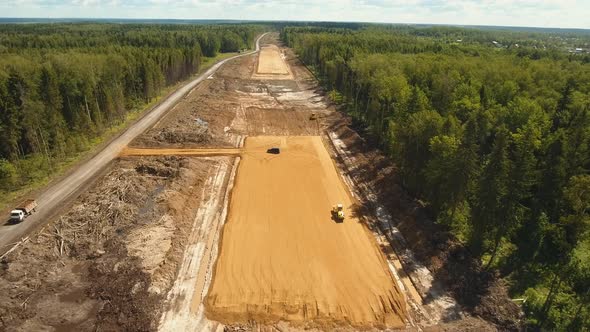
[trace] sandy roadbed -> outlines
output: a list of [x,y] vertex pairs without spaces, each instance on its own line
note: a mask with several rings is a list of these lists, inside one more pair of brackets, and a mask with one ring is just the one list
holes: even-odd
[[120,155],[121,157],[136,156],[160,156],[164,155],[185,156],[214,156],[237,155],[241,153],[241,149],[237,148],[216,149],[212,148],[192,149],[161,148],[157,149],[143,148],[125,148]]
[[258,58],[258,62],[255,73],[253,73],[252,78],[257,79],[268,79],[270,80],[275,79],[288,80],[286,79],[292,80],[293,76],[285,60],[285,57],[277,45],[266,45],[261,48]]
[[[230,324],[252,320],[271,323],[280,320],[311,323],[326,327],[342,324],[363,327],[404,327],[406,323],[406,307],[404,298],[394,281],[385,259],[355,210],[354,201],[341,180],[319,136],[285,137],[248,137],[231,199],[228,220],[224,227],[220,253],[211,287],[206,302],[206,313],[209,318]],[[347,217],[342,224],[331,219],[330,207],[337,202],[344,204]],[[279,146],[282,150],[281,155],[271,155],[264,152],[267,147]]]

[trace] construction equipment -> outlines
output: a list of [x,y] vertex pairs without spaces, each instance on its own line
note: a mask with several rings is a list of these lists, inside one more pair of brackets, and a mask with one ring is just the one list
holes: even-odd
[[21,222],[27,217],[36,211],[37,203],[34,199],[28,199],[18,206],[18,207],[11,211],[10,217],[10,221],[13,222]]
[[336,221],[340,221],[341,222],[344,220],[345,216],[343,209],[343,205],[339,203],[335,206],[333,206],[331,212],[332,212],[332,216]]

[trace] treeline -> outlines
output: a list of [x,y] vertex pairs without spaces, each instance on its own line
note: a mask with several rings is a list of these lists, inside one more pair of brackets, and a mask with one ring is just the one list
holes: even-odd
[[[590,46],[590,33],[577,33],[551,34],[535,32],[487,30],[440,26],[430,27],[422,27],[402,25],[348,24],[343,23],[318,27],[306,24],[300,27],[287,27],[282,30],[282,37],[288,44],[293,34],[299,34],[306,33],[319,35],[323,33],[339,36],[338,40],[326,39],[333,47],[363,51],[368,44],[373,48],[373,52],[384,53],[391,52],[412,54],[426,52],[449,54],[463,54],[475,56],[485,55],[493,49],[498,53],[536,60],[547,58],[556,60],[568,58],[590,64],[590,54],[586,53],[578,54],[571,54],[567,52],[575,47],[583,47],[587,50]],[[351,28],[341,28],[342,25],[351,25]],[[340,42],[345,44],[335,45]]]
[[[405,187],[417,197],[425,201],[438,223],[444,225],[481,260],[483,269],[496,269],[511,282],[513,296],[526,298],[523,306],[528,326],[550,330],[588,331],[590,327],[590,149],[590,65],[581,58],[573,58],[565,54],[542,57],[530,57],[480,44],[450,45],[419,31],[401,33],[387,28],[372,28],[355,30],[309,27],[286,27],[281,36],[317,74],[336,100],[341,100],[347,112],[373,136],[396,163]],[[498,32],[498,41],[507,38]]]
[[187,78],[198,71],[203,57],[214,57],[220,52],[234,52],[254,46],[255,36],[262,31],[260,26],[248,25],[195,26],[191,25],[130,25],[108,24],[32,24],[28,25],[0,25],[0,191],[8,192],[50,174],[55,166],[68,157],[87,149],[90,141],[124,120],[129,112],[142,107],[159,95],[163,88]]

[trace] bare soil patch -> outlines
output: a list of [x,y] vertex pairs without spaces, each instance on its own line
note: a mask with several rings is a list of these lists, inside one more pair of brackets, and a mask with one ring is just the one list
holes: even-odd
[[223,149],[209,148],[192,149],[166,148],[124,148],[120,155],[124,157],[137,156],[217,156],[238,155],[243,151],[238,148],[227,148]]
[[[312,113],[324,114],[328,107],[318,89],[302,80],[258,80],[250,79],[250,75],[256,69],[257,57],[251,56],[233,60],[227,63],[211,78],[192,92],[152,128],[135,140],[130,146],[135,147],[197,148],[206,147],[235,147],[244,136],[271,135],[319,135],[321,131],[321,121],[310,120]],[[310,77],[310,73],[304,74],[300,73],[301,76]],[[288,58],[289,64],[293,60]]]
[[262,47],[258,55],[258,59],[256,71],[252,73],[252,79],[277,80],[292,80],[293,76],[289,67],[286,62],[286,56],[283,50],[276,45],[272,44],[268,44]]
[[1,261],[0,277],[0,329],[9,331],[52,330],[90,331],[103,330],[154,330],[163,300],[174,279],[192,221],[193,209],[199,199],[199,193],[193,190],[200,186],[209,161],[175,157],[159,157],[117,161],[112,170],[91,190],[77,199],[72,208],[57,220],[31,236],[29,241]]
[[[341,324],[362,327],[405,327],[407,321],[405,300],[396,284],[385,259],[374,240],[363,224],[363,217],[354,210],[355,201],[341,180],[319,136],[307,137],[263,137],[248,137],[234,188],[227,222],[224,227],[219,259],[206,304],[208,317],[226,323],[243,323],[253,320],[258,322],[275,323],[281,320],[332,327]],[[336,222],[329,211],[337,203],[343,203],[346,217],[344,222]],[[279,147],[282,152],[276,156],[265,152],[272,147]]]
[[261,48],[259,55],[258,65],[256,73],[261,74],[279,74],[285,75],[289,73],[288,67],[283,60],[281,51],[278,46],[274,45],[268,45]]

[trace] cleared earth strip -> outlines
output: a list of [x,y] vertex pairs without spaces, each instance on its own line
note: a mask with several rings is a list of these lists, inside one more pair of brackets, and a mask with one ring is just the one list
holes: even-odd
[[[215,274],[215,279],[206,301],[207,317],[229,324],[247,324],[252,320],[264,324],[274,324],[282,318],[296,325],[306,323],[325,328],[333,324],[358,327],[381,326],[400,327],[405,326],[406,307],[402,296],[397,288],[384,258],[354,211],[354,203],[339,176],[320,136],[259,136],[249,138],[246,144],[248,153],[244,154],[232,199],[230,217],[224,228],[222,248]],[[334,222],[329,212],[333,202],[342,202],[348,218],[344,223]],[[285,152],[278,156],[267,155],[264,150],[271,146],[278,146]]]
[[125,148],[120,154],[121,157],[138,156],[166,156],[170,155],[179,156],[225,156],[238,155],[242,153],[242,149],[236,148],[217,149],[215,148],[201,148],[189,149],[177,148],[179,149],[171,148]]
[[[184,253],[177,279],[168,294],[167,308],[161,316],[158,331],[223,331],[223,325],[205,318],[203,300],[211,282],[214,263],[218,255],[218,243],[222,226],[226,219],[230,193],[233,188],[234,180],[241,157],[234,158],[231,172],[229,168],[230,159],[216,157],[219,163],[213,170],[203,188],[203,200],[197,211],[189,241]],[[239,136],[236,140],[236,148],[219,150],[240,152],[244,142],[244,137]],[[175,149],[132,149],[136,150],[177,150]],[[192,149],[196,150],[210,150],[208,149]],[[231,155],[234,153],[228,153],[224,155]]]
[[203,307],[201,303],[211,278],[212,267],[217,253],[217,244],[221,227],[225,219],[229,193],[240,157],[235,159],[230,173],[230,161],[225,158],[219,158],[217,163],[203,187],[203,200],[197,212],[188,245],[183,256],[183,260],[176,280],[168,295],[167,302],[167,308],[161,317],[158,331],[187,331],[214,330],[219,327],[219,323],[210,321],[205,318]]
[[[374,209],[374,213],[378,220],[379,236],[385,237],[394,250],[396,258],[402,265],[397,267],[403,280],[406,274],[412,285],[405,284],[406,288],[413,290],[409,295],[417,291],[421,299],[410,297],[410,302],[415,312],[424,316],[431,326],[451,317],[457,318],[461,316],[461,311],[455,300],[444,292],[441,286],[435,283],[431,272],[415,258],[413,254],[408,248],[405,240],[402,234],[394,225],[392,216],[378,202],[376,194],[368,186],[348,175],[353,173],[356,164],[353,156],[348,152],[346,144],[334,132],[330,132],[328,136],[334,148],[343,162],[346,169],[345,180],[352,191],[356,191],[362,200],[369,201]],[[427,305],[423,305],[424,299],[429,299]]]

